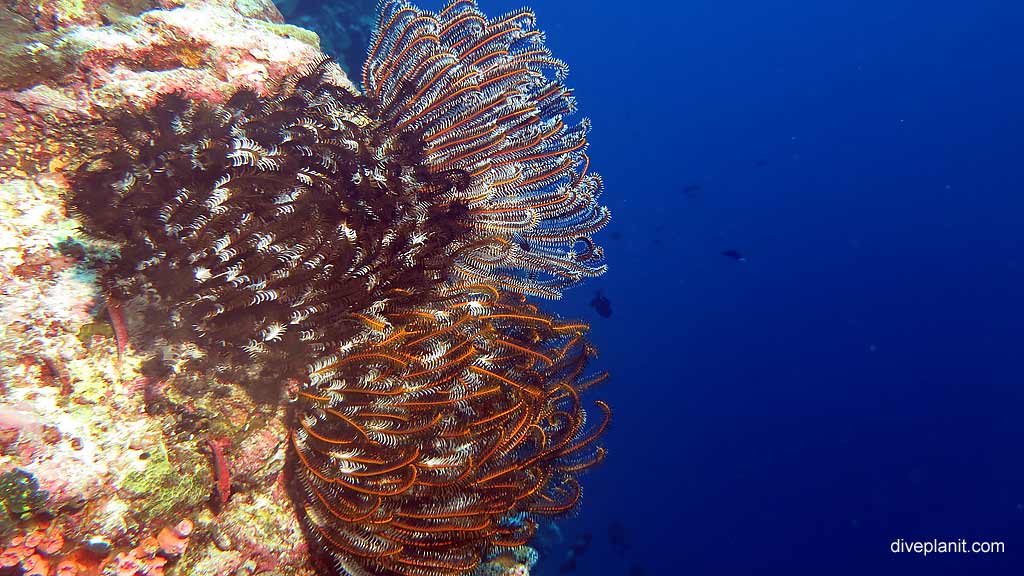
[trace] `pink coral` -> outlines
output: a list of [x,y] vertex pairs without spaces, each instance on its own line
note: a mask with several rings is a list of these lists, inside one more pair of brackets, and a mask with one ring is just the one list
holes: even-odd
[[53,530],[47,533],[44,533],[37,548],[41,552],[47,555],[52,555],[60,551],[64,544],[64,536],[57,530]]
[[187,519],[183,519],[174,527],[164,527],[159,533],[156,540],[160,550],[164,553],[171,556],[179,556],[184,553],[187,547],[189,538],[194,528],[193,523]]
[[0,552],[0,567],[4,568],[17,566],[26,556],[22,555],[21,550],[17,547],[13,546],[9,548],[4,548],[2,552]]
[[56,526],[41,524],[36,528],[12,537],[7,547],[0,550],[0,568],[8,568],[19,567],[25,576],[48,576],[49,572],[50,557],[61,550],[64,543],[64,537]]
[[78,576],[79,573],[82,567],[76,562],[70,559],[66,559],[59,562],[56,569],[56,576]]
[[184,538],[190,537],[194,529],[194,525],[192,521],[187,518],[180,521],[174,528],[174,532],[180,536]]
[[[81,548],[77,548],[64,555],[58,556],[65,546],[65,537],[57,524],[43,523],[24,533],[16,534],[5,548],[0,549],[0,572],[7,573],[6,568],[16,568],[21,576],[80,576],[97,573],[101,559]],[[178,555],[184,551],[194,526],[191,520],[185,519],[173,527],[165,528],[160,535],[168,534],[171,538],[165,538],[149,536],[141,540],[135,548],[119,552],[102,563],[102,574],[121,576],[163,576],[165,566],[169,561],[168,556]]]
[[117,576],[164,576],[164,567],[167,562],[167,558],[154,554],[146,554],[141,545],[127,552],[118,553],[112,562],[113,572]]
[[49,565],[49,561],[38,554],[33,554],[22,561],[22,567],[25,572],[25,576],[47,576]]

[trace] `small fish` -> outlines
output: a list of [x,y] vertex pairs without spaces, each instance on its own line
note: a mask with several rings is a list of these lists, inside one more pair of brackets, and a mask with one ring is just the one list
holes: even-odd
[[652,244],[658,246],[662,245],[664,240],[663,235],[665,231],[665,224],[659,224],[654,227],[653,231],[653,235]]
[[220,442],[211,438],[206,438],[207,445],[211,452],[214,476],[214,490],[218,499],[217,504],[221,510],[227,503],[231,494],[231,482],[230,469],[223,452],[223,448]]
[[575,541],[571,548],[578,554],[576,555],[581,555],[588,549],[593,537],[590,532],[585,532]]
[[528,241],[522,236],[518,234],[514,234],[513,239],[520,248],[525,252],[531,252],[531,247]]
[[601,290],[597,290],[594,297],[590,302],[590,306],[603,318],[610,318],[612,314],[611,302],[608,298],[604,296]]
[[631,546],[628,542],[626,527],[620,521],[613,521],[609,524],[608,531],[608,538],[610,546],[621,556],[630,550]]
[[111,296],[107,300],[107,308],[115,338],[117,350],[118,368],[120,370],[122,358],[124,355],[128,341],[128,335],[124,315],[120,301]]
[[592,540],[592,533],[586,532],[575,540],[567,552],[566,558],[560,566],[559,571],[562,575],[575,571],[577,564],[577,559],[583,555],[589,547]]
[[737,250],[733,249],[727,249],[729,250],[722,251],[721,255],[728,257],[735,260],[739,262],[746,262],[746,257],[741,253]]

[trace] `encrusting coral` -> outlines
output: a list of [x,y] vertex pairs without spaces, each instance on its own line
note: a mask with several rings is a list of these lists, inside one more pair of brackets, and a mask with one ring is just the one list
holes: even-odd
[[[604,272],[601,249],[590,238],[610,217],[597,200],[602,180],[588,171],[587,122],[566,123],[576,104],[562,82],[567,68],[548,52],[528,10],[489,20],[468,0],[457,0],[435,14],[399,1],[382,2],[359,94],[325,57],[261,91],[242,89],[223,97],[164,91],[152,105],[107,116],[112,130],[106,148],[76,169],[67,202],[89,238],[69,234],[63,249],[84,286],[100,285],[104,302],[76,320],[80,337],[56,363],[51,352],[20,344],[18,379],[50,382],[38,394],[21,385],[13,389],[28,414],[51,413],[61,424],[55,437],[16,417],[17,447],[36,475],[52,474],[56,462],[79,463],[118,488],[109,496],[99,496],[96,485],[42,484],[57,487],[58,518],[74,519],[74,542],[109,538],[103,565],[122,573],[160,573],[175,562],[185,573],[221,573],[225,561],[239,570],[272,570],[286,560],[272,545],[304,555],[285,492],[293,499],[318,569],[326,573],[425,576],[527,573],[537,557],[527,551],[538,517],[568,514],[580,502],[579,474],[604,458],[598,442],[611,417],[607,405],[597,400],[600,418],[589,418],[580,395],[606,377],[586,370],[594,351],[584,338],[588,326],[546,314],[526,297],[556,298],[564,288]],[[136,415],[117,423],[129,440],[119,447],[101,433],[126,406]],[[34,460],[31,446],[59,445],[63,460]],[[100,469],[113,450],[125,454],[123,470]],[[74,425],[59,414],[73,402],[85,406]],[[119,361],[105,367],[88,359],[100,353],[100,344]],[[108,316],[113,330],[85,329]]]
[[192,528],[192,522],[185,519],[172,528],[164,527],[157,537],[147,536],[136,546],[111,556],[104,551],[98,554],[87,546],[77,546],[66,541],[62,526],[53,520],[38,521],[25,532],[20,532],[9,539],[0,551],[0,574],[7,570],[17,570],[17,574],[29,576],[85,576],[95,574],[114,576],[162,576],[169,561],[176,559],[185,551]]

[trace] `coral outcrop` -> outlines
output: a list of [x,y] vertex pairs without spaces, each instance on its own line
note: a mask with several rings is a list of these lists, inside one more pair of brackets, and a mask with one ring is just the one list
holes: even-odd
[[[215,102],[243,86],[262,91],[275,80],[294,72],[318,54],[319,40],[314,33],[284,24],[270,0],[224,2],[124,0],[103,3],[98,0],[61,0],[50,2],[17,1],[0,9],[0,126],[0,138],[9,143],[0,154],[0,169],[22,176],[43,171],[59,173],[67,163],[109,137],[97,131],[101,120],[120,110],[146,108],[162,94],[177,92]],[[236,4],[244,6],[244,13],[235,8]]]
[[[286,433],[280,405],[213,378],[157,379],[140,372],[141,357],[128,342],[118,342],[110,308],[90,270],[113,254],[110,247],[83,238],[66,210],[67,171],[110,141],[109,118],[120,111],[145,108],[162,95],[176,92],[216,103],[243,86],[261,93],[280,78],[302,69],[319,54],[317,35],[286,24],[270,1],[64,0],[45,2],[13,1],[0,7],[0,210],[0,532],[0,574],[209,574],[312,574],[296,517],[282,486]],[[217,508],[217,474],[210,442],[218,442],[232,497]],[[121,314],[131,336],[146,320],[128,302]]]

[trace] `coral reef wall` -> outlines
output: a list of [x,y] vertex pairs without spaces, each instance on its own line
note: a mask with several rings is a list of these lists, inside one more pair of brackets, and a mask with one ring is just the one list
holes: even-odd
[[243,86],[262,92],[277,79],[300,70],[319,55],[317,35],[285,23],[270,0],[221,1],[79,0],[36,2],[16,0],[0,7],[0,186],[0,574],[152,574],[312,574],[296,520],[281,479],[286,432],[278,403],[258,403],[235,387],[197,378],[168,384],[141,374],[139,357],[125,339],[143,319],[113,303],[107,307],[88,265],[109,257],[106,247],[82,239],[66,211],[67,172],[112,137],[105,120],[122,111],[145,109],[162,95],[174,92],[216,103]]
[[0,131],[8,145],[0,156],[0,273],[4,279],[0,312],[0,575],[307,574],[449,576],[528,574],[538,555],[528,546],[541,519],[574,511],[583,493],[577,477],[606,455],[599,441],[612,416],[599,399],[588,413],[581,396],[608,376],[589,372],[588,325],[547,314],[527,297],[559,298],[563,290],[604,272],[603,251],[591,237],[609,221],[600,175],[589,171],[587,119],[575,120],[567,66],[550,53],[529,9],[490,19],[470,0],[456,0],[435,14],[399,0],[382,2],[359,92],[317,46],[317,36],[286,24],[270,2],[131,1],[98,4],[79,0],[42,5],[14,2],[3,8],[4,59],[0,60]]

